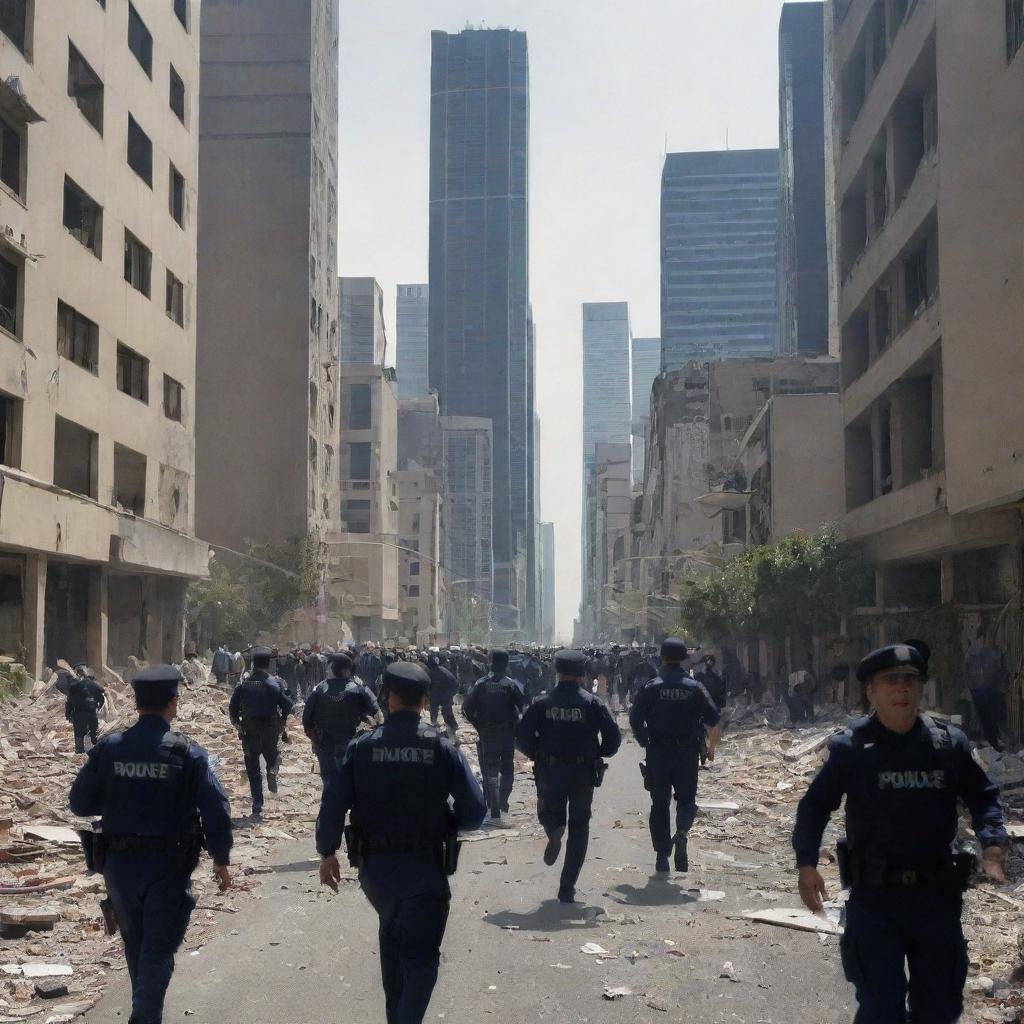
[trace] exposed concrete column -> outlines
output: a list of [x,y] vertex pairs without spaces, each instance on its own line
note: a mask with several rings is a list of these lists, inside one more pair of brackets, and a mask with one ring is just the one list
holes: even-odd
[[25,559],[25,578],[23,598],[23,632],[26,651],[26,668],[35,679],[39,679],[43,671],[45,660],[45,603],[48,557],[44,554],[28,554]]
[[142,600],[143,634],[145,643],[144,658],[151,664],[162,662],[162,623],[164,611],[158,592],[158,578],[154,575],[146,575],[142,581]]
[[86,655],[88,663],[98,674],[107,669],[106,660],[108,645],[108,621],[109,617],[108,596],[108,570],[104,565],[90,570],[89,581],[88,615],[86,645]]
[[949,604],[953,602],[954,598],[954,587],[955,583],[954,566],[954,558],[952,554],[947,554],[942,556],[940,564],[941,571],[940,584],[940,599],[943,604]]
[[[185,640],[185,611],[186,591],[189,583],[185,580],[177,580],[173,605],[165,605],[163,613],[165,620],[164,638],[167,649],[166,656],[178,663],[183,659]],[[161,659],[166,654],[161,653]]]

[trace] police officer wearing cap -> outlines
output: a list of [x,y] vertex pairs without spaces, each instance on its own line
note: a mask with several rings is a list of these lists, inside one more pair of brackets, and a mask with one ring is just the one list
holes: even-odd
[[102,832],[93,846],[123,939],[132,992],[132,1011],[128,1024],[159,1024],[174,965],[174,954],[182,943],[194,905],[190,878],[205,837],[221,892],[230,887],[229,858],[232,841],[228,800],[209,765],[206,751],[170,728],[177,711],[180,674],[173,666],[154,666],[139,673],[132,682],[140,718],[129,729],[105,736],[90,752],[71,788],[69,802],[72,813],[82,817],[102,816]]
[[105,691],[97,682],[87,666],[81,664],[76,671],[77,677],[68,687],[65,706],[65,717],[73,726],[75,745],[75,752],[85,753],[84,741],[87,734],[90,738],[92,745],[96,744],[99,725],[98,710],[105,705]]
[[430,722],[436,726],[439,710],[442,716],[450,739],[458,745],[458,727],[454,711],[454,698],[458,691],[458,682],[454,674],[441,663],[439,652],[432,650],[427,657],[427,670],[431,680],[430,693]]
[[441,945],[447,921],[451,896],[447,874],[452,871],[452,856],[456,830],[479,828],[487,809],[481,789],[461,751],[420,718],[429,701],[430,678],[423,666],[397,661],[384,672],[390,714],[384,724],[354,740],[347,749],[339,772],[327,778],[316,826],[316,847],[321,856],[320,881],[337,892],[341,869],[337,858],[347,813],[352,823],[346,834],[350,859],[358,866],[360,886],[379,916],[380,960],[388,1024],[417,1024],[424,1019],[437,978]]
[[319,762],[321,775],[325,785],[328,776],[339,769],[341,760],[349,743],[362,722],[374,719],[381,713],[376,698],[366,687],[351,678],[353,661],[347,653],[335,653],[330,658],[331,676],[316,687],[305,702],[302,719],[304,731],[313,744],[313,750]]
[[549,867],[557,861],[567,826],[568,836],[558,895],[559,902],[575,902],[575,887],[587,853],[593,794],[603,775],[603,758],[614,756],[621,743],[621,732],[604,702],[583,687],[590,661],[581,651],[561,650],[555,657],[556,685],[553,690],[536,698],[525,713],[517,731],[517,745],[524,754],[533,760],[538,804],[538,818],[548,838],[543,860]]
[[968,739],[958,728],[939,723],[918,711],[927,664],[919,648],[900,643],[871,652],[856,669],[872,710],[829,741],[828,758],[799,804],[793,838],[799,872],[799,891],[806,906],[818,913],[827,894],[817,867],[823,830],[846,795],[846,840],[839,845],[840,872],[850,890],[841,949],[846,978],[855,986],[858,1003],[857,1024],[886,1024],[907,1021],[907,1001],[913,1021],[950,1024],[961,1017],[968,961],[961,923],[962,896],[974,859],[953,853],[958,827],[958,797],[966,804],[983,851],[983,871],[992,882],[1003,883],[1007,841],[997,788],[972,757]]
[[256,647],[251,650],[252,664],[251,674],[237,685],[229,701],[229,717],[241,736],[246,774],[250,785],[253,817],[261,815],[264,802],[261,755],[266,763],[267,785],[271,793],[277,793],[277,775],[280,761],[279,748],[282,721],[286,719],[293,707],[293,700],[286,694],[283,682],[269,673],[271,652],[269,647]]
[[491,671],[474,684],[462,705],[463,714],[478,732],[479,738],[478,750],[484,789],[488,801],[491,821],[500,821],[502,812],[507,812],[514,782],[515,728],[527,703],[521,684],[507,675],[510,654],[502,650],[492,650],[491,655]]
[[[682,640],[670,636],[661,645],[662,672],[638,692],[629,716],[630,725],[639,744],[646,748],[646,764],[641,767],[651,798],[649,825],[652,842],[656,855],[656,872],[669,872],[669,852],[674,852],[674,866],[680,873],[688,870],[688,834],[695,818],[699,763],[703,737],[707,736],[707,759],[713,762],[719,734],[720,712],[703,685],[689,676],[684,667],[688,651]],[[670,813],[673,790],[676,798],[676,829],[674,837],[670,830]]]

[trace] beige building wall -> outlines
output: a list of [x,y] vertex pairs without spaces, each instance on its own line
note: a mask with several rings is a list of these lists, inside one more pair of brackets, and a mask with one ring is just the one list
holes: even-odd
[[[29,5],[25,40],[0,39],[0,116],[21,141],[21,162],[0,187],[0,264],[12,288],[0,332],[0,394],[4,435],[0,487],[0,569],[5,597],[22,604],[21,626],[0,637],[0,647],[24,655],[35,674],[58,657],[124,667],[129,653],[156,660],[181,657],[184,584],[207,571],[206,548],[194,540],[195,334],[198,41],[198,3],[189,2],[184,26],[170,4],[141,6],[150,44],[146,69],[129,47],[128,0],[96,4],[52,0]],[[149,264],[134,286],[125,280],[126,237],[143,244]],[[98,231],[65,203],[65,187],[102,209]],[[129,117],[144,134],[140,167],[147,180],[128,164]],[[71,313],[58,317],[58,302],[77,312],[77,341],[59,347]],[[71,60],[84,74],[71,74],[91,115],[90,122],[68,89]],[[171,69],[185,89],[179,116],[171,107]],[[175,280],[173,318],[169,315],[169,273]],[[172,168],[180,177],[175,204],[172,198]],[[4,622],[18,623],[9,607]],[[165,404],[165,375],[172,383]]]
[[442,628],[440,602],[442,570],[440,561],[441,511],[441,498],[438,479],[431,471],[403,470],[397,473],[399,500],[399,599],[403,635],[418,645],[431,644]]

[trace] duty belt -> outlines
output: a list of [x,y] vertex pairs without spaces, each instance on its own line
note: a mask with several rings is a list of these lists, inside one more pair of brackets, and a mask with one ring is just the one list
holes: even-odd
[[443,843],[442,837],[432,841],[405,840],[396,838],[362,836],[364,853],[434,853],[440,849]]
[[665,736],[651,737],[650,744],[655,746],[674,747],[683,747],[695,745],[699,742],[699,738],[695,735],[688,735],[684,736]]
[[143,853],[175,851],[181,844],[181,837],[177,835],[165,836],[116,835],[103,834],[103,839],[107,849],[125,853]]
[[539,763],[547,766],[564,765],[587,765],[592,759],[584,756],[574,757],[561,757],[553,755],[540,755],[535,763]]

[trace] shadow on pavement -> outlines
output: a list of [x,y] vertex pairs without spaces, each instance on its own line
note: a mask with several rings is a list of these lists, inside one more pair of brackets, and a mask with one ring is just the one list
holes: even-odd
[[551,931],[574,930],[598,927],[599,919],[604,913],[603,908],[573,904],[563,904],[555,900],[546,900],[536,910],[525,913],[517,913],[509,910],[485,915],[484,920],[488,923],[498,927],[516,929],[527,931]]
[[662,876],[652,875],[645,886],[641,888],[627,884],[616,886],[607,894],[619,904],[635,906],[684,906],[699,902],[699,891],[683,889]]

